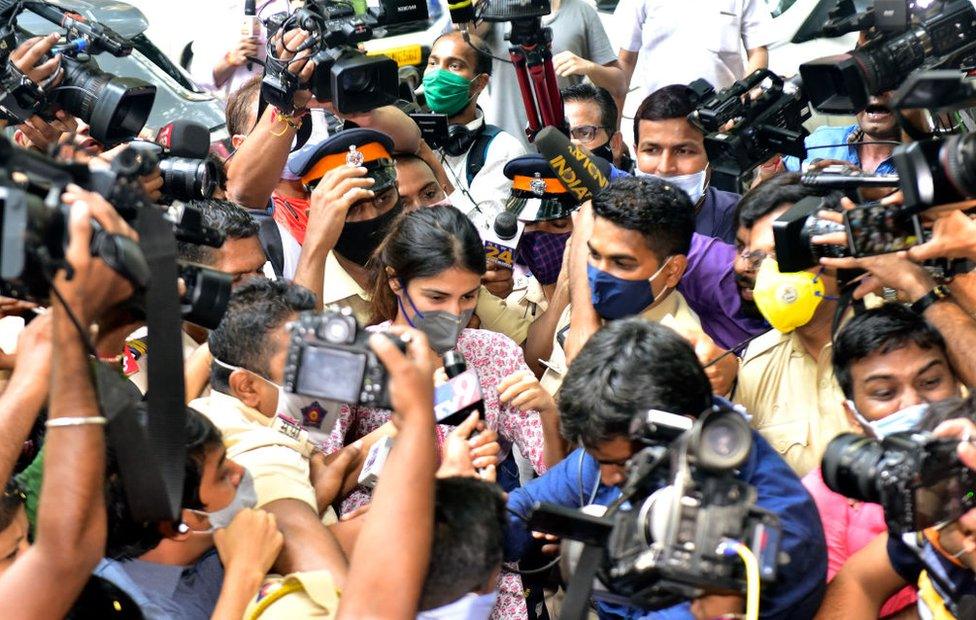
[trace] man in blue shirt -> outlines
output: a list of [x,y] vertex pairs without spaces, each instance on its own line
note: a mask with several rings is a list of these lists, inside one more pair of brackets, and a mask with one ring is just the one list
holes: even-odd
[[797,157],[785,156],[783,162],[786,169],[795,172],[815,160],[846,162],[868,173],[881,174],[895,174],[895,168],[890,156],[897,143],[902,141],[901,131],[894,114],[888,106],[891,90],[869,98],[867,107],[856,115],[856,123],[846,126],[820,126],[804,140],[808,157],[801,163]]
[[687,120],[688,115],[695,110],[691,97],[692,91],[685,85],[670,85],[655,91],[642,102],[634,117],[634,136],[636,152],[635,175],[640,176],[654,176],[671,183],[683,190],[689,195],[694,209],[696,233],[717,238],[729,244],[734,244],[736,226],[734,212],[740,196],[735,193],[719,190],[711,185],[709,162],[704,145],[704,134]]
[[[506,539],[506,559],[520,559],[533,540],[525,522],[535,502],[548,502],[575,508],[591,504],[607,506],[620,495],[619,486],[626,480],[626,462],[641,448],[628,434],[633,415],[653,409],[695,417],[713,403],[709,382],[690,345],[670,328],[637,319],[622,319],[608,324],[590,338],[570,367],[560,391],[560,419],[563,436],[581,447],[544,475],[509,494],[509,530]],[[736,475],[757,489],[757,505],[777,514],[783,527],[781,551],[789,556],[789,563],[780,567],[777,581],[765,587],[761,601],[762,618],[810,619],[820,605],[826,577],[827,559],[823,531],[815,505],[795,474],[765,441],[754,431],[751,455]],[[600,604],[600,617],[646,618],[658,620],[685,619],[700,615],[716,617],[726,613],[741,613],[744,606],[742,597],[707,596],[656,612]]]

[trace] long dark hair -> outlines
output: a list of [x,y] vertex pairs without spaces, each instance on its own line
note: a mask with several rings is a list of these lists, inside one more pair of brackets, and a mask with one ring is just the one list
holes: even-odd
[[397,311],[396,297],[388,284],[390,276],[386,268],[391,268],[404,287],[414,278],[433,277],[453,267],[457,267],[483,276],[486,270],[486,261],[484,247],[476,228],[469,218],[452,206],[434,206],[416,210],[402,215],[395,221],[371,262],[372,299],[371,306],[371,324],[395,319]]

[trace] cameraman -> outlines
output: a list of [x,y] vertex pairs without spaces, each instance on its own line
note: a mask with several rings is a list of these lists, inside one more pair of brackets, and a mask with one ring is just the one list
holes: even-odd
[[895,174],[895,168],[891,156],[894,149],[904,138],[896,116],[889,107],[892,91],[887,91],[878,95],[872,95],[868,100],[866,108],[856,115],[856,123],[840,127],[822,125],[805,138],[805,146],[808,151],[807,159],[801,161],[793,156],[783,156],[783,164],[788,171],[797,172],[821,159],[830,162],[844,162],[867,173],[882,175]]
[[[854,316],[836,335],[833,351],[833,365],[836,377],[846,397],[845,406],[852,423],[868,436],[881,437],[894,433],[911,430],[923,415],[928,404],[960,395],[960,385],[948,361],[945,342],[940,333],[909,309],[899,303],[888,303]],[[887,529],[880,505],[854,501],[831,490],[825,485],[820,468],[815,468],[802,480],[818,505],[828,546],[828,580],[832,579],[849,557]],[[913,603],[916,595],[910,590],[905,590],[890,599],[882,608],[882,615],[887,616]]]
[[91,254],[92,218],[108,233],[134,237],[134,233],[107,202],[98,195],[71,186],[61,198],[71,209],[66,260],[73,272],[71,279],[63,269],[55,275],[52,286],[56,291],[51,303],[53,346],[59,353],[54,356],[45,448],[44,475],[37,518],[35,544],[28,549],[16,548],[13,561],[0,576],[0,590],[6,602],[6,613],[16,617],[63,617],[81,590],[102,553],[106,535],[106,516],[103,491],[105,461],[104,420],[100,415],[83,340],[88,335],[79,333],[80,327],[90,325],[106,310],[128,298],[134,290],[129,282]]
[[[575,508],[591,504],[609,506],[619,495],[627,476],[627,462],[642,446],[628,434],[633,417],[652,408],[694,418],[713,404],[710,384],[691,346],[678,334],[663,326],[638,319],[626,319],[609,323],[591,337],[571,365],[562,386],[559,401],[562,436],[581,447],[541,477],[510,493],[508,503],[510,511],[506,555],[510,561],[522,557],[533,540],[525,524],[534,502],[548,502]],[[764,439],[754,432],[750,457],[737,476],[757,489],[759,506],[779,515],[783,529],[781,550],[790,556],[790,563],[780,568],[777,581],[764,589],[761,604],[763,618],[809,618],[819,606],[827,564],[823,533],[815,506],[798,479]],[[708,597],[673,608],[667,618],[716,617],[726,613],[741,613],[744,606],[741,597]],[[604,617],[639,618],[649,613],[602,604],[598,607]]]
[[[923,618],[972,618],[976,612],[976,550],[972,532],[961,519],[897,538],[885,531],[848,559],[828,587],[817,620],[876,617],[883,602],[905,585],[916,585],[918,593],[918,615]],[[970,425],[976,418],[976,404],[971,394],[966,400],[955,398],[930,405],[916,429],[928,432],[938,428],[946,436],[951,427]]]

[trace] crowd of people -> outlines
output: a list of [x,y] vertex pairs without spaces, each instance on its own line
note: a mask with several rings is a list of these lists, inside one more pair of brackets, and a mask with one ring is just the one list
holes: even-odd
[[[930,259],[976,260],[976,225],[960,203],[926,218],[927,240],[902,251],[858,258],[829,253],[803,272],[780,270],[773,223],[800,201],[817,198],[820,218],[837,222],[856,204],[845,194],[803,185],[799,171],[838,163],[870,173],[890,173],[894,144],[909,141],[882,93],[849,126],[819,128],[807,138],[811,158],[777,157],[758,169],[742,195],[715,188],[701,129],[687,119],[697,103],[689,83],[702,76],[721,88],[767,64],[771,17],[763,0],[621,0],[615,15],[625,42],[616,52],[591,5],[581,0],[553,0],[548,26],[568,137],[609,170],[610,184],[585,201],[568,189],[528,137],[503,23],[459,24],[430,42],[419,100],[451,125],[448,144],[428,145],[415,121],[394,104],[346,116],[302,87],[287,111],[262,102],[260,59],[271,49],[306,79],[312,66],[298,32],[239,35],[237,21],[196,52],[191,75],[224,103],[231,150],[213,198],[187,202],[225,239],[220,248],[179,240],[177,258],[229,274],[233,290],[218,326],[182,322],[184,394],[177,394],[186,435],[178,520],[147,521],[122,470],[131,462],[113,448],[96,361],[111,369],[145,400],[122,415],[143,416],[155,385],[149,379],[154,343],[131,305],[132,280],[92,252],[93,236],[139,237],[106,196],[71,185],[61,197],[67,217],[65,261],[52,277],[49,303],[0,298],[0,470],[7,484],[0,502],[0,608],[9,618],[319,618],[556,619],[566,596],[568,546],[529,525],[540,501],[586,511],[619,504],[636,454],[648,443],[632,422],[652,410],[694,420],[712,411],[749,420],[752,448],[733,476],[755,491],[755,503],[781,526],[777,576],[761,588],[759,618],[976,618],[976,511],[907,536],[890,536],[883,507],[842,496],[819,467],[830,442],[844,432],[878,440],[911,430],[959,441],[958,460],[976,470],[976,396],[976,276],[961,270],[946,279],[925,266]],[[355,318],[387,374],[390,409],[296,393],[286,387],[292,332],[300,317],[329,311]],[[86,123],[64,111],[7,128],[17,148],[70,157],[94,167],[108,163],[118,151],[89,137]],[[708,590],[659,610],[596,597],[588,604],[592,618],[747,618],[745,592]],[[434,403],[456,353],[475,371],[481,404],[457,424],[438,424]],[[33,83],[55,85],[63,73],[53,36],[26,40],[11,54],[11,62]],[[492,226],[501,213],[515,215],[518,231],[506,261]],[[631,134],[620,131],[629,86],[641,89]],[[158,197],[163,182],[158,170],[140,179],[145,193]],[[847,246],[844,232],[814,236],[816,246]],[[287,1],[259,2],[261,13],[289,9]],[[895,211],[903,197],[892,191],[881,202]]]

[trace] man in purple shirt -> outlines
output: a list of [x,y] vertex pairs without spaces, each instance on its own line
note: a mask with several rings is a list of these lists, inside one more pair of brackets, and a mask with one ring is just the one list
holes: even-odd
[[755,318],[743,311],[741,295],[735,278],[734,267],[736,252],[734,247],[717,239],[696,233],[692,237],[690,250],[687,256],[687,268],[677,288],[694,311],[698,314],[703,330],[722,348],[741,352],[746,341],[769,330],[768,324],[761,318]]
[[[703,330],[723,349],[741,351],[748,340],[769,330],[769,326],[761,316],[743,310],[740,288],[736,281],[734,266],[737,253],[735,247],[716,238],[700,233],[703,212],[699,212],[687,259],[687,266],[677,289],[699,317]],[[732,222],[739,195],[708,188],[705,193],[714,192],[716,200],[723,202],[732,200],[731,206],[727,207]],[[630,175],[612,166],[609,177],[611,181]]]
[[639,107],[634,118],[634,142],[636,149],[636,175],[641,176],[655,176],[676,186],[689,194],[695,214],[695,232],[720,239],[727,243],[734,243],[736,226],[734,212],[740,196],[735,193],[720,190],[712,186],[708,159],[704,145],[704,134],[688,120],[688,115],[694,111],[690,90],[687,86],[675,84],[661,88],[648,96]]

